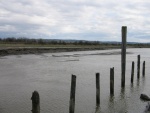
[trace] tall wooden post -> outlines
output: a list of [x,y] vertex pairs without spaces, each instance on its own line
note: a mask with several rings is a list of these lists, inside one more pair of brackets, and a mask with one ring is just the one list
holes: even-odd
[[100,74],[98,73],[96,73],[96,106],[100,106]]
[[139,80],[140,76],[140,55],[138,55],[137,64],[137,77]]
[[142,74],[143,72],[143,78],[145,75],[145,61],[143,61],[143,69]]
[[36,91],[35,90],[32,94],[31,101],[32,99],[32,111],[31,109],[32,113],[40,113],[40,97],[38,92]]
[[110,95],[113,96],[114,96],[114,67],[112,68],[110,68]]
[[134,60],[132,63],[131,76],[131,83],[133,83],[134,77]]
[[124,88],[125,86],[125,77],[126,63],[126,43],[127,31],[127,27],[126,26],[122,26],[122,46],[121,59],[121,66],[122,72],[121,83],[121,87]]
[[70,104],[69,109],[69,113],[74,113],[75,109],[75,97],[76,83],[76,76],[74,75],[72,75],[71,84],[70,98]]

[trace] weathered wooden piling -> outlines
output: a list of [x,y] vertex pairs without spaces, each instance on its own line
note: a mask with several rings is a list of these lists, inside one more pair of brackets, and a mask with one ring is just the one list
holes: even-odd
[[114,67],[112,68],[110,68],[110,95],[113,96],[114,96]]
[[143,61],[143,69],[142,72],[144,78],[145,75],[145,61]]
[[122,46],[121,59],[121,71],[122,75],[121,80],[121,87],[124,88],[125,86],[125,77],[126,63],[126,43],[127,31],[127,27],[126,26],[122,26]]
[[76,83],[76,76],[74,75],[72,75],[71,82],[71,87],[70,96],[70,100],[69,113],[74,113],[75,109],[75,97]]
[[35,90],[32,94],[31,101],[32,99],[32,111],[31,109],[32,113],[40,113],[40,97],[38,92],[36,91]]
[[131,75],[131,83],[133,83],[134,79],[134,61],[132,62]]
[[137,60],[137,77],[139,80],[140,76],[140,55],[136,56],[138,57]]
[[100,106],[100,74],[98,73],[96,73],[96,106]]

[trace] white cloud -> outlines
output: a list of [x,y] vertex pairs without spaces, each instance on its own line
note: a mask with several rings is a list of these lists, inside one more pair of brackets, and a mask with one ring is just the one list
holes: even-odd
[[16,26],[8,25],[3,25],[5,26],[0,26],[0,31],[3,32],[16,31],[18,30],[14,27]]
[[127,0],[93,0],[95,1],[87,0],[29,0],[0,0],[0,32],[2,35],[0,37],[4,36],[8,36],[8,34],[12,35],[16,34],[16,36],[27,36],[37,38],[43,36],[43,38],[70,38],[94,40],[106,40],[121,41],[121,26],[125,25],[128,26],[128,41],[142,41],[144,42],[149,41],[150,33],[149,34],[150,24],[150,7],[149,9],[150,1],[148,0],[133,0],[135,1]]

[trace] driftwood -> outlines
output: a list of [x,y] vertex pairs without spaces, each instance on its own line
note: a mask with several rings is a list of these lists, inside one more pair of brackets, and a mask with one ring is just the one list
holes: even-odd
[[140,99],[144,100],[145,101],[150,101],[150,97],[149,97],[145,94],[141,94]]

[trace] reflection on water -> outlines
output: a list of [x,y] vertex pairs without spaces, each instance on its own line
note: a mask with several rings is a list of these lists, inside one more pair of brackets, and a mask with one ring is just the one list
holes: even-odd
[[101,113],[100,108],[100,106],[96,106],[96,108],[95,113]]
[[[32,105],[30,99],[33,91],[36,90],[39,92],[41,99],[41,113],[67,113],[69,109],[70,82],[71,75],[73,74],[77,75],[75,113],[143,113],[147,104],[139,99],[141,93],[145,92],[146,94],[150,95],[150,89],[149,91],[150,81],[150,77],[148,76],[150,73],[148,69],[150,69],[150,49],[128,49],[128,52],[134,54],[127,54],[126,73],[126,85],[124,89],[121,88],[121,65],[120,60],[121,62],[120,50],[89,51],[62,53],[49,54],[33,55],[7,56],[0,58],[0,113],[29,113],[31,109]],[[141,77],[138,81],[136,76],[132,85],[130,81],[131,73],[131,62],[136,60],[138,54],[141,54],[142,59],[146,61],[146,73],[145,78]],[[100,71],[100,95],[101,99],[100,106],[95,106],[95,73]],[[109,83],[110,78],[109,71],[110,67],[114,67],[115,71],[114,80],[115,78],[114,96],[110,96]]]
[[134,91],[134,84],[132,82],[130,85],[130,92],[133,93]]
[[122,98],[120,99],[124,99],[125,93],[125,88],[121,88],[120,96]]
[[114,99],[115,99],[114,96],[110,95],[108,106],[108,107],[110,110],[110,112],[115,112],[115,107],[114,104],[115,106]]
[[145,86],[145,77],[142,77],[142,85]]
[[139,89],[140,83],[140,79],[137,79],[137,86]]

